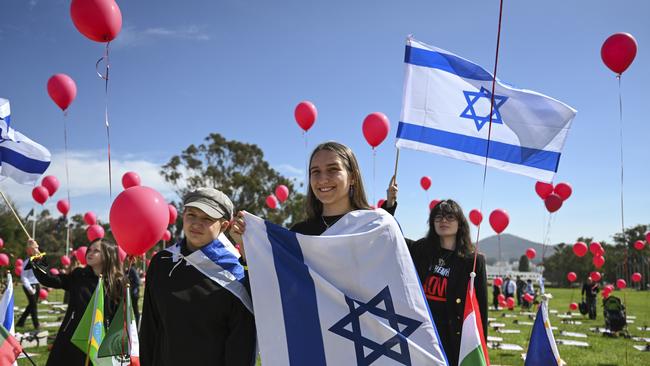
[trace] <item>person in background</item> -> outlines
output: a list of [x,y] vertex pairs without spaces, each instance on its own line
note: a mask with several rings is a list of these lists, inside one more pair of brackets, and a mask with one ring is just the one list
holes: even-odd
[[141,280],[138,271],[135,267],[135,265],[133,265],[128,268],[127,275],[130,286],[130,293],[136,324],[139,324],[140,318],[139,306],[138,304],[139,300]]
[[[28,304],[19,319],[16,323],[16,327],[24,327],[27,317],[31,315],[32,322],[35,330],[40,328],[37,308],[40,289],[40,285],[37,279],[34,275],[33,267],[28,257],[24,262],[22,271],[20,277],[23,286],[23,290],[28,301]],[[28,247],[27,253],[30,257],[35,254],[33,250]]]
[[526,282],[525,282],[520,278],[522,277],[518,275],[517,277],[516,275],[516,280],[517,296],[516,294],[517,301],[517,305],[521,305],[523,301],[523,297],[525,293],[526,287]]
[[502,290],[501,292],[501,287],[493,283],[492,287],[493,297],[493,305],[495,310],[499,310],[499,300],[498,298],[500,294],[501,296]]
[[589,319],[596,319],[597,315],[596,303],[597,301],[597,295],[599,291],[599,284],[593,281],[591,277],[588,277],[586,282],[583,285],[581,293],[584,302],[586,300],[588,311]]

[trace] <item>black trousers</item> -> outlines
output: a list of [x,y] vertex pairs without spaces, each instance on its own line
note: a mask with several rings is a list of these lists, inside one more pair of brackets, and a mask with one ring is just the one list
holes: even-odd
[[133,297],[132,295],[132,306],[135,318],[136,324],[137,325],[139,325],[140,319],[140,315],[138,301],[139,303],[139,297]]
[[596,319],[597,314],[596,303],[596,297],[586,297],[586,301],[588,309],[589,315],[589,319]]
[[32,320],[34,328],[39,328],[40,324],[39,324],[37,308],[38,298],[40,289],[40,285],[36,284],[31,287],[36,290],[33,295],[26,290],[24,286],[22,287],[25,294],[29,302],[27,306],[15,326],[24,327],[25,323],[28,316],[31,315]]

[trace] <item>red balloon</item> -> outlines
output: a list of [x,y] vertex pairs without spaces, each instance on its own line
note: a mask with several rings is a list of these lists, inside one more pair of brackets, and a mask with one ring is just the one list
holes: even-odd
[[589,251],[595,256],[601,256],[604,254],[604,250],[599,242],[592,242],[591,244],[590,242]]
[[574,272],[569,272],[567,275],[567,280],[572,283],[573,281],[574,283],[577,279],[577,274]]
[[505,295],[501,294],[500,293],[497,297],[498,300],[501,304],[501,302],[505,302]]
[[75,81],[69,76],[60,72],[50,77],[47,83],[47,90],[50,97],[64,112],[74,100],[76,98],[77,90]]
[[266,197],[266,201],[265,201],[268,208],[272,209],[276,209],[278,204],[277,198],[272,194]]
[[0,266],[5,267],[3,266],[8,266],[10,262],[10,260],[7,254],[3,253],[0,253]]
[[105,235],[105,231],[104,231],[103,227],[97,224],[95,224],[89,226],[86,231],[87,237],[90,243],[98,239],[103,239]]
[[570,304],[569,307],[572,310],[577,310],[578,308],[578,304],[574,302]]
[[169,215],[169,225],[174,225],[176,221],[178,213],[177,212],[176,207],[171,204],[168,205]]
[[49,197],[48,190],[45,188],[41,186],[36,186],[32,191],[32,196],[34,200],[38,203],[42,205],[46,202]]
[[16,276],[21,276],[22,272],[22,267],[15,267],[14,272]]
[[528,293],[526,293],[523,297],[526,302],[531,303],[534,301],[534,296]]
[[609,284],[604,287],[604,291],[610,292],[614,291],[614,286],[611,284]]
[[513,308],[515,305],[515,299],[513,297],[509,297],[506,299],[506,303],[508,306],[508,308]]
[[43,289],[40,289],[39,292],[39,299],[44,300],[46,300],[49,294],[47,290]]
[[49,176],[44,177],[41,183],[41,185],[47,189],[48,193],[49,196],[53,196],[59,188],[60,184],[58,180],[55,176],[51,175],[47,175]]
[[595,271],[593,272],[591,272],[589,276],[594,282],[598,282],[600,281],[602,277],[600,273]]
[[294,112],[294,116],[296,121],[301,128],[306,132],[313,126],[317,117],[317,110],[315,106],[312,102],[308,101],[301,101],[296,107]]
[[167,230],[163,233],[162,240],[166,242],[171,240],[172,236],[171,237],[171,232],[168,230]]
[[645,246],[645,243],[641,240],[637,240],[634,244],[634,248],[637,250],[643,250]]
[[134,186],[138,186],[141,184],[141,180],[139,175],[135,172],[126,172],[122,177],[122,184],[125,190],[126,189],[127,189]]
[[86,212],[84,216],[84,220],[87,225],[93,225],[97,223],[97,219],[95,214],[94,213],[89,211],[90,212]]
[[426,191],[429,189],[432,183],[431,178],[427,176],[423,176],[420,181],[420,184],[422,188]]
[[383,207],[382,206],[386,201],[386,200],[382,198],[383,199],[379,199],[377,203],[377,207],[379,208]]
[[633,282],[637,283],[641,281],[642,279],[642,275],[638,272],[636,272],[632,274],[631,278]]
[[552,184],[538,181],[535,185],[535,190],[538,196],[543,200],[544,200],[552,193],[554,188]]
[[87,246],[81,246],[74,251],[74,254],[77,260],[80,264],[85,265],[87,264],[86,259]]
[[433,210],[433,209],[437,204],[441,202],[440,200],[435,199],[433,200],[429,203],[429,210]]
[[135,256],[143,254],[159,241],[167,227],[170,219],[168,205],[160,193],[151,188],[143,186],[134,186],[120,193],[112,204],[109,219],[112,232],[118,244],[127,254]]
[[127,256],[127,254],[122,248],[118,246],[118,257],[120,262],[124,262]]
[[623,279],[619,279],[616,281],[616,285],[618,289],[622,289],[626,288],[626,281]]
[[607,38],[603,44],[601,50],[601,57],[606,66],[611,70],[618,74],[622,74],[632,63],[637,53],[637,43],[634,37],[628,33],[616,33]]
[[477,209],[472,209],[469,213],[469,218],[473,225],[474,224],[475,226],[479,226],[482,221],[483,218],[481,212]]
[[50,268],[49,272],[53,275],[55,276],[59,275],[59,270],[56,268]]
[[567,183],[562,182],[556,185],[553,190],[553,193],[556,193],[563,201],[567,199],[571,196],[572,192],[572,187]]
[[650,232],[647,232],[645,235],[646,242],[649,243],[650,243]]
[[18,266],[22,267],[24,263],[22,259],[18,258],[17,260],[16,258],[15,265]]
[[574,244],[572,248],[575,255],[579,257],[583,257],[588,251],[588,249],[587,245],[583,242],[578,242]]
[[496,277],[494,280],[494,285],[498,286],[502,286],[503,284],[503,279],[500,277]]
[[525,253],[528,258],[529,259],[531,260],[535,258],[536,254],[536,250],[532,248],[528,248]]
[[383,142],[383,141],[387,136],[390,128],[390,124],[387,116],[379,112],[375,112],[368,115],[364,120],[362,126],[363,135],[368,143],[373,149]]
[[98,42],[110,42],[117,36],[121,29],[122,25],[122,17],[121,12],[117,4],[114,0],[72,0],[70,11],[73,22],[78,31],[91,40]]
[[281,203],[284,202],[288,199],[289,191],[288,187],[284,185],[279,185],[275,190],[275,195]]
[[4,242],[2,238],[0,238],[0,248],[3,248],[4,246]]
[[57,202],[57,208],[62,215],[66,216],[69,211],[70,207],[70,205],[67,199],[62,199]]
[[499,234],[504,231],[507,227],[509,223],[509,217],[506,211],[502,209],[496,209],[491,212],[489,217],[489,221],[492,228],[497,234]]
[[71,261],[69,257],[64,255],[65,256],[62,256],[60,260],[61,260],[61,264],[65,267],[69,266],[71,263]]
[[561,197],[556,193],[551,193],[544,201],[545,205],[547,209],[550,213],[553,213],[557,211],[562,207],[563,201]]
[[605,262],[605,258],[603,256],[599,255],[595,256],[594,256],[592,261],[595,267],[599,269],[603,266]]

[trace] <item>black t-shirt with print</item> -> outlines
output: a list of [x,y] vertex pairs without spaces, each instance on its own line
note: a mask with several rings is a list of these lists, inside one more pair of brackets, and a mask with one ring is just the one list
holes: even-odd
[[429,268],[429,272],[423,285],[425,294],[434,320],[438,329],[442,327],[448,322],[448,317],[446,304],[447,300],[447,287],[450,271],[450,265],[456,252],[441,248],[440,253],[434,257]]

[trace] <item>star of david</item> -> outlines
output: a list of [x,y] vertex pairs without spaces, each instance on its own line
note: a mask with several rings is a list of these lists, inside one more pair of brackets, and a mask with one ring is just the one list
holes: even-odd
[[[345,296],[345,300],[348,305],[350,312],[328,330],[354,342],[356,357],[358,366],[368,366],[381,357],[385,356],[403,365],[411,365],[410,357],[407,339],[422,323],[422,322],[396,314],[388,286],[366,303]],[[367,312],[377,317],[387,319],[390,326],[396,334],[381,344],[362,336],[360,321],[360,316]],[[371,352],[366,356],[363,348],[368,348]],[[385,310],[377,306],[383,302]],[[399,345],[399,352],[393,349]],[[404,325],[400,331],[400,324]],[[345,328],[350,325],[351,330]]]
[[[459,117],[473,119],[479,132],[484,125],[490,121],[489,111],[487,116],[477,116],[474,106],[476,102],[485,97],[489,101],[491,101],[492,93],[483,87],[482,86],[479,92],[463,91],[466,100],[468,104]],[[503,122],[500,114],[499,109],[506,101],[509,97],[501,96],[494,94],[494,103],[492,119],[492,123],[502,124]]]

